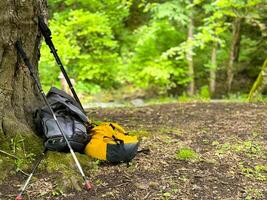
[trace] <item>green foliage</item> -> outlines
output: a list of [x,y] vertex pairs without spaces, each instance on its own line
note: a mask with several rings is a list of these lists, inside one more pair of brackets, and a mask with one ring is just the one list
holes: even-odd
[[207,86],[202,86],[200,89],[200,90],[199,94],[201,98],[207,99],[211,98],[210,97],[209,87],[206,85]]
[[25,144],[24,140],[27,139],[23,137],[19,134],[12,138],[10,142],[11,150],[12,154],[17,156],[15,157],[18,158],[14,160],[15,164],[15,166],[16,172],[21,171],[22,171],[28,168],[29,165],[33,159],[33,158],[35,154],[33,153],[28,153],[26,150]]
[[154,19],[167,19],[175,23],[179,22],[180,23],[183,25],[187,25],[189,20],[188,15],[188,13],[190,2],[189,0],[184,0],[180,1],[172,0],[173,1],[169,1],[162,3],[151,3],[153,4],[148,3],[146,7],[146,10],[151,10],[153,14],[154,15],[152,15]]
[[[131,61],[129,64],[130,68],[129,70],[132,77],[128,77],[139,86],[143,88],[151,89],[151,86],[156,86],[158,91],[169,89],[178,85],[176,84],[185,84],[188,80],[186,77],[186,73],[187,71],[185,65],[178,66],[178,64],[182,64],[182,62],[168,60],[161,55],[172,46],[177,44],[183,40],[183,34],[179,34],[175,28],[166,20],[162,20],[160,21],[154,21],[148,26],[143,26],[136,31],[137,39],[136,43],[135,50],[132,54]],[[168,40],[168,43],[165,41]]]
[[[101,88],[109,88],[115,86],[117,83],[116,76],[117,78],[117,69],[120,64],[120,60],[116,51],[117,43],[114,39],[113,33],[110,26],[108,17],[102,13],[93,13],[86,11],[80,9],[54,15],[54,19],[50,21],[50,26],[53,33],[53,40],[58,49],[59,54],[69,73],[76,81],[79,88],[86,92],[98,91]],[[47,48],[43,48],[41,53],[42,55],[40,65],[41,73],[41,79],[44,85],[49,85],[48,83],[53,84],[57,79],[59,70],[54,61]],[[44,73],[45,78],[42,77]]]
[[210,100],[210,96],[209,87],[207,85],[203,85],[205,86],[202,86],[196,95],[192,96],[188,96],[188,95],[184,93],[180,96],[179,95],[178,101],[181,102],[209,102]]
[[[260,71],[260,66],[266,56],[266,35],[265,27],[266,11],[265,0],[251,0],[247,1],[237,0],[219,0],[210,2],[206,0],[183,0],[179,1],[175,0],[160,1],[142,0],[48,0],[51,19],[49,21],[54,43],[70,77],[75,80],[75,88],[86,95],[97,93],[104,90],[109,91],[129,86],[146,91],[148,96],[155,95],[175,95],[185,93],[188,83],[194,79],[196,83],[196,98],[210,99],[210,95],[208,91],[210,69],[214,69],[211,63],[211,53],[213,45],[217,45],[217,60],[216,64],[217,76],[216,81],[219,86],[216,92],[222,97],[225,91],[223,87],[232,39],[232,22],[237,18],[242,19],[242,38],[234,72],[248,79],[248,84],[240,84],[237,90],[243,90],[239,93],[248,91],[248,87]],[[60,88],[59,77],[59,70],[48,48],[43,43],[41,51],[40,77],[45,90],[54,85]],[[194,70],[194,76],[188,77],[188,61],[187,55],[190,50],[193,54]],[[192,17],[194,24],[193,40],[188,38],[188,28]]]

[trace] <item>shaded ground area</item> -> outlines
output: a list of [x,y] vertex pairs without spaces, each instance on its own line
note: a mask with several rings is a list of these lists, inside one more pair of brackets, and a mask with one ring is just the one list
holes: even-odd
[[[56,181],[60,174],[46,174],[42,172],[37,173],[37,178],[33,179],[27,191],[29,198],[25,195],[26,199],[65,199],[69,200],[92,199],[199,199],[224,199],[233,200],[242,199],[246,200],[255,199],[267,199],[267,104],[197,103],[183,103],[181,104],[165,104],[134,108],[92,109],[88,110],[88,115],[94,120],[118,122],[131,132],[139,135],[141,140],[141,148],[150,148],[150,155],[138,154],[129,167],[125,164],[117,165],[112,165],[95,161],[86,169],[86,173],[94,183],[95,187],[94,191],[89,192],[83,191],[78,192],[72,191],[66,193],[56,190]],[[0,199],[14,199],[14,195],[25,177],[19,174],[6,180],[0,188]]]

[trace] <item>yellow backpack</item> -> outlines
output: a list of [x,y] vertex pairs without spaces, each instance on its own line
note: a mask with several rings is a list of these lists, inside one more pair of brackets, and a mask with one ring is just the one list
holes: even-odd
[[85,153],[89,156],[102,160],[106,160],[114,163],[123,162],[129,162],[134,158],[137,153],[139,142],[136,136],[131,136],[127,135],[124,129],[116,123],[103,123],[93,128],[90,132],[91,138],[85,149]]

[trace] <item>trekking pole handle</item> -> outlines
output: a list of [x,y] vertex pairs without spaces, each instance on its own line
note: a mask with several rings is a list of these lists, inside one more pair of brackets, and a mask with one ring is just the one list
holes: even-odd
[[39,17],[38,15],[38,21],[40,29],[42,33],[46,40],[51,38],[51,31],[46,24],[44,20],[44,16],[40,15]]

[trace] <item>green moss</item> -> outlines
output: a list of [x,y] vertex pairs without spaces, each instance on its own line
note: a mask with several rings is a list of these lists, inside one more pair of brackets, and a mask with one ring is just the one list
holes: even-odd
[[215,141],[211,144],[215,146],[216,146],[215,154],[218,155],[223,155],[235,153],[238,155],[241,154],[249,158],[255,157],[260,158],[264,158],[264,156],[265,152],[262,146],[259,142],[255,142],[252,140],[246,140],[242,141],[239,141],[235,143],[233,142],[231,143],[227,142],[222,144],[216,143],[216,145],[214,145]]
[[0,170],[1,172],[0,181],[3,180],[9,176],[14,174],[19,171],[25,171],[31,169],[33,160],[34,160],[35,155],[39,155],[42,150],[43,146],[41,139],[36,136],[36,135],[28,133],[29,134],[23,134],[19,133],[12,137],[8,137],[6,136],[1,144],[1,150],[2,150],[10,154],[15,156],[16,158],[11,157],[7,155],[1,154],[0,161]]
[[264,191],[258,188],[253,188],[254,187],[250,188],[245,188],[245,189],[247,196],[246,195],[245,200],[251,200],[260,199],[264,199]]
[[182,148],[178,150],[176,154],[176,158],[179,160],[194,160],[199,158],[199,155],[193,150],[189,148]]
[[157,131],[159,134],[163,134],[175,136],[181,136],[183,133],[183,131],[177,128],[176,129],[165,127],[162,128],[157,130]]
[[1,170],[0,177],[0,185],[2,181],[6,178],[7,178],[10,173],[11,172],[13,171],[14,173],[14,161],[13,159],[8,157],[0,156],[0,172]]
[[267,179],[267,165],[256,165],[253,167],[251,167],[245,166],[242,162],[239,166],[240,169],[243,175],[249,178],[254,179],[260,181],[266,181]]
[[258,95],[262,92],[260,88],[264,83],[263,79],[263,75],[265,75],[267,70],[266,71],[267,67],[267,59],[266,59],[262,67],[261,71],[253,85],[250,91],[248,99],[249,102],[252,102],[253,98]]
[[[47,152],[45,161],[43,162],[42,167],[46,167],[44,168],[50,173],[58,171],[60,171],[64,172],[65,168],[73,170],[74,168],[76,171],[76,165],[71,154],[70,153],[66,153],[54,152],[48,151],[50,152]],[[81,165],[85,166],[86,169],[92,161],[87,155],[83,154],[75,153],[75,154],[79,161]]]
[[[10,175],[14,174],[18,171],[26,171],[31,169],[34,162],[41,154],[43,148],[42,140],[35,135],[27,134],[28,135],[17,134],[16,136],[8,140],[6,147],[7,147],[7,152],[17,157],[17,159],[12,158],[4,156],[0,156],[0,170],[1,172],[0,181],[5,179]],[[58,174],[59,176],[56,181],[56,191],[66,191],[70,189],[80,190],[83,189],[79,186],[83,185],[83,180],[77,169],[77,167],[70,153],[66,153],[52,152],[48,151],[44,159],[38,168],[38,171],[46,171],[52,174]],[[90,159],[87,155],[83,154],[75,153],[78,159],[83,168],[85,174],[96,173],[98,170],[98,165],[99,163],[94,160]]]
[[139,138],[147,137],[151,135],[148,131],[142,130],[134,130],[130,132],[129,135],[135,135]]
[[[45,170],[49,173],[53,174],[57,173],[60,175],[58,176],[56,186],[57,190],[65,192],[69,190],[70,189],[81,190],[81,186],[83,185],[83,180],[79,172],[71,154],[70,153],[48,152],[47,152],[45,160],[41,163],[40,168],[41,170]],[[84,171],[85,175],[88,175],[92,173],[97,173],[95,172],[99,169],[97,167],[98,163],[93,160],[86,155],[77,153],[75,153]]]
[[28,135],[24,136],[24,140],[25,150],[28,154],[30,152],[36,154],[36,155],[40,154],[43,150],[44,148],[43,144],[43,140],[39,137],[33,134],[32,135]]

